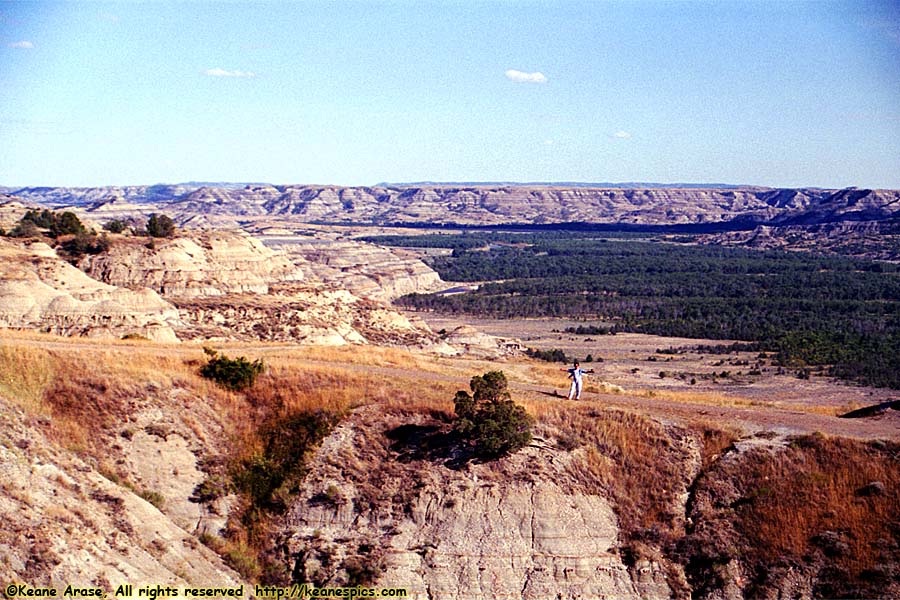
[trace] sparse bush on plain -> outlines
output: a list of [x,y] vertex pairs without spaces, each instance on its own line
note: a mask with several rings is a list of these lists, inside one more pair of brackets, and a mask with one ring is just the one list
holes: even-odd
[[564,329],[564,333],[571,333],[577,335],[615,335],[617,331],[612,327],[608,327],[592,325],[584,326],[580,325],[576,327],[568,327]]
[[456,418],[454,424],[456,431],[474,445],[475,454],[484,458],[495,459],[514,452],[530,443],[533,420],[521,405],[515,404],[510,398],[506,376],[502,371],[490,371],[481,376],[474,376],[469,384],[473,394],[461,390],[456,393],[455,402]]
[[261,359],[250,362],[243,356],[233,359],[227,357],[216,352],[205,349],[210,358],[200,371],[201,376],[214,381],[231,390],[240,391],[252,386],[259,375],[265,368],[264,364]]
[[137,333],[128,333],[121,337],[122,340],[145,341],[150,341],[147,337],[141,334]]
[[559,349],[544,350],[531,348],[527,348],[525,352],[529,357],[548,362],[556,362],[565,363],[569,362],[569,358],[565,354],[563,350]]

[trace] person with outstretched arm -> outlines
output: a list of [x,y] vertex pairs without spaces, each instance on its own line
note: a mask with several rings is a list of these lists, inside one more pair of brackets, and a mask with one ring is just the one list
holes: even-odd
[[560,371],[567,371],[572,381],[568,395],[568,399],[580,400],[580,397],[582,389],[582,375],[589,373],[594,373],[594,369],[587,370],[581,369],[578,361],[574,361],[573,368],[564,368]]

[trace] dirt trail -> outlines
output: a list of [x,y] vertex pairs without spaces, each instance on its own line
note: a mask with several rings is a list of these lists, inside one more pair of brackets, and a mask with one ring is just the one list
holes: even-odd
[[[581,406],[612,407],[646,413],[667,422],[677,423],[703,421],[737,428],[747,432],[772,431],[782,434],[797,434],[819,432],[829,435],[853,437],[863,439],[900,439],[900,411],[891,410],[878,417],[855,419],[849,419],[764,405],[754,406],[729,406],[697,401],[687,402],[643,395],[639,390],[620,394],[583,392],[580,402],[570,401],[558,394],[558,390],[547,386],[511,381],[510,386],[514,398],[530,400],[535,403],[559,403],[565,406]],[[470,377],[438,373],[409,368],[381,366],[305,358],[296,354],[303,346],[247,343],[239,346],[241,352],[258,354],[262,356],[290,352],[298,363],[313,366],[325,366],[354,373],[370,374],[394,378],[457,384],[462,389],[467,389]],[[9,345],[60,351],[127,351],[129,346],[117,343],[108,346],[87,341],[0,336],[0,346]],[[140,350],[157,348],[162,352],[183,355],[187,358],[197,358],[198,347],[193,345],[175,345],[141,344]],[[566,386],[565,379],[560,377],[560,386]]]

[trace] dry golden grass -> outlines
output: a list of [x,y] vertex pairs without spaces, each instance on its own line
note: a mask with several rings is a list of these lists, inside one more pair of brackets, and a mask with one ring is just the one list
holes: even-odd
[[[549,363],[532,359],[525,363],[527,366],[527,375],[531,382],[547,386],[560,388],[564,387],[568,390],[568,385],[567,374],[562,371],[564,365],[557,363]],[[589,385],[597,382],[591,375],[587,375],[585,383]]]
[[701,447],[701,469],[705,471],[717,460],[732,447],[734,443],[742,437],[742,431],[725,423],[718,423],[702,420],[695,420],[690,427],[699,435]]
[[677,496],[684,487],[684,452],[673,445],[670,435],[661,424],[637,413],[613,409],[597,410],[592,408],[555,406],[544,411],[543,421],[559,430],[559,445],[567,449],[576,449],[577,460],[572,463],[570,471],[586,490],[609,495],[613,499],[625,541],[653,538],[653,541],[665,541],[677,533],[679,518],[677,511]]
[[[169,392],[177,388],[214,406],[222,419],[232,450],[231,465],[266,451],[266,434],[296,416],[322,412],[337,416],[357,406],[375,404],[393,412],[452,414],[454,393],[467,387],[469,377],[492,370],[503,369],[511,382],[566,390],[567,382],[559,366],[531,361],[489,361],[425,356],[398,349],[363,347],[288,348],[283,346],[224,344],[225,353],[263,359],[267,367],[255,386],[245,393],[227,391],[197,374],[205,359],[199,344],[173,346],[131,341],[62,340],[43,335],[0,333],[0,393],[30,411],[51,417],[51,439],[66,447],[103,458],[102,448],[93,446],[96,430],[114,427],[122,418],[130,399]],[[738,462],[735,472],[721,472],[716,460],[736,439],[737,433],[716,423],[696,421],[687,426],[700,444],[703,468],[720,479],[732,478],[746,500],[727,519],[740,525],[746,546],[743,551],[757,557],[760,565],[773,556],[804,556],[813,538],[825,530],[849,531],[847,553],[837,562],[856,577],[877,563],[878,556],[870,549],[893,534],[887,529],[900,513],[900,469],[895,458],[900,452],[894,445],[885,450],[859,442],[813,438],[776,455]],[[608,495],[615,505],[624,541],[664,545],[685,534],[679,498],[686,488],[686,449],[676,442],[677,432],[638,412],[598,408],[591,402],[571,402],[558,398],[550,400],[538,390],[512,390],[512,395],[565,448],[574,452],[569,474],[586,490]],[[621,396],[711,406],[779,408],[779,403],[764,403],[734,395],[699,391],[627,391]],[[252,574],[260,572],[254,553],[265,545],[268,520],[263,517],[251,532],[236,527],[221,551]],[[857,491],[872,481],[882,481],[887,493],[861,497]],[[835,414],[851,408],[791,407],[816,414]],[[51,342],[49,350],[34,347],[33,341]],[[185,421],[199,435],[203,427]],[[589,378],[587,386],[600,386]]]
[[643,398],[651,398],[666,401],[714,406],[731,407],[775,407],[774,403],[755,400],[738,396],[729,395],[716,392],[702,392],[667,390],[660,390],[637,390],[625,392],[626,394]]
[[[186,387],[198,396],[210,398],[224,410],[238,410],[238,405],[225,393],[197,375],[197,368],[184,360],[183,356],[195,352],[190,349],[119,342],[87,340],[66,340],[52,337],[3,332],[0,348],[0,393],[30,413],[50,417],[50,425],[46,432],[50,440],[70,450],[103,455],[102,447],[95,447],[97,436],[104,428],[111,429],[125,418],[130,400],[146,396],[148,389],[165,390],[177,386]],[[48,344],[53,348],[49,350],[34,346],[35,339]]]
[[312,346],[288,351],[276,350],[277,353],[283,353],[288,356],[301,358],[312,361],[377,366],[396,367],[427,370],[433,372],[439,372],[438,367],[422,357],[404,349],[373,346],[368,347],[362,352],[358,346]]
[[[739,513],[752,547],[765,554],[802,556],[813,537],[826,531],[849,531],[852,535],[848,537],[849,552],[839,560],[854,576],[874,566],[878,558],[876,547],[879,540],[892,538],[893,522],[900,513],[900,466],[896,458],[897,447],[892,449],[894,454],[856,441],[832,439],[819,436],[806,436],[775,456],[760,456],[750,462],[744,488],[752,498],[744,510]],[[864,495],[859,491],[874,482],[882,482],[883,491]]]
[[384,374],[377,371],[348,369],[333,365],[312,365],[296,362],[288,358],[273,361],[254,387],[247,391],[247,399],[254,406],[285,414],[323,410],[340,413],[360,405],[376,403],[388,408],[412,411],[425,411],[452,407],[452,399],[457,387],[450,382],[428,381],[423,384],[412,372],[408,378]]
[[55,360],[47,350],[3,344],[0,348],[0,394],[15,402],[24,409],[34,414],[46,412],[43,403],[44,391],[55,378]]

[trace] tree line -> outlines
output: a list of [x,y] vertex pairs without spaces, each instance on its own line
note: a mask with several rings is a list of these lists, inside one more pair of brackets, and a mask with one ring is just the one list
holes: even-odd
[[[624,331],[693,338],[728,339],[757,342],[784,364],[798,367],[824,365],[836,376],[873,385],[900,388],[900,268],[895,264],[832,256],[675,244],[581,235],[566,236],[557,231],[538,234],[491,234],[461,235],[457,244],[451,235],[423,236],[422,244],[438,242],[455,249],[453,255],[435,258],[431,263],[445,281],[484,282],[475,292],[454,295],[412,294],[398,299],[400,305],[419,309],[490,316],[498,318],[549,317],[596,319],[612,332]],[[517,245],[509,245],[509,235],[515,235]]]

